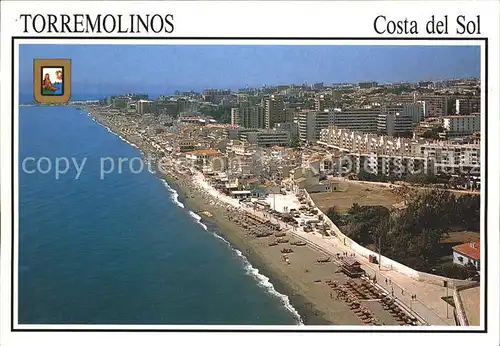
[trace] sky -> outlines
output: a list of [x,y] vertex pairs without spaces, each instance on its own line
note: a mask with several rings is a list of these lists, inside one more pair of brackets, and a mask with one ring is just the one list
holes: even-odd
[[158,95],[179,90],[201,90],[205,88],[224,88],[257,87],[266,84],[295,84],[323,82],[327,84],[343,82],[354,82],[373,80],[383,83],[388,82],[431,80],[480,76],[480,46],[374,46],[332,45],[324,46],[302,45],[151,45],[88,45],[84,44],[64,45],[35,45],[21,44],[19,51],[20,82],[21,94],[28,88],[31,94],[34,58],[70,58],[72,62],[72,94],[85,93],[108,94],[124,92],[145,92]]

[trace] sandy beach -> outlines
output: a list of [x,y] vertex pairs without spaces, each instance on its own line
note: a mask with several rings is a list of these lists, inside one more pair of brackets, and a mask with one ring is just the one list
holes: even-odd
[[[199,215],[207,223],[217,225],[217,232],[233,246],[241,252],[259,272],[269,278],[275,289],[289,298],[290,302],[298,312],[303,323],[309,325],[363,325],[362,319],[348,305],[346,301],[338,297],[337,291],[328,284],[333,281],[340,285],[344,285],[349,278],[341,272],[337,272],[339,268],[334,261],[320,263],[317,259],[326,258],[324,254],[308,245],[302,246],[291,246],[290,243],[299,240],[288,232],[285,236],[289,243],[280,243],[275,246],[269,246],[270,242],[275,241],[275,236],[263,237],[257,237],[230,220],[231,210],[236,208],[229,206],[214,196],[215,192],[209,193],[198,177],[194,178],[188,175],[184,175],[175,169],[173,164],[163,166],[164,178],[170,187],[178,191],[181,201],[186,207]],[[124,132],[117,126],[96,113],[92,115],[96,120],[139,148],[143,153],[154,152],[153,148],[139,136]],[[362,301],[362,306],[372,312],[379,324],[386,325],[398,325],[393,316],[383,309],[379,301],[367,299]],[[286,255],[289,261],[284,260],[282,249],[293,247],[293,252]],[[238,203],[232,200],[232,204]]]
[[[222,236],[243,253],[256,269],[264,275],[268,277],[277,291],[288,296],[292,305],[297,309],[304,323],[320,325],[329,324],[362,324],[356,315],[342,301],[330,299],[331,288],[323,281],[335,276],[334,271],[338,268],[332,263],[317,264],[315,260],[322,255],[306,246],[297,248],[294,253],[290,255],[290,266],[283,262],[280,250],[287,245],[282,244],[274,247],[268,246],[270,238],[257,238],[249,235],[240,227],[228,219],[225,207],[210,204],[206,202],[207,198],[198,190],[188,185],[169,183],[172,187],[175,186],[188,196],[185,201],[188,208],[195,211],[209,211],[213,216],[209,220],[215,222]],[[288,236],[289,241],[297,240],[296,238]],[[322,282],[313,282],[320,279]],[[344,274],[337,274],[338,277]],[[200,215],[205,219],[205,215]]]

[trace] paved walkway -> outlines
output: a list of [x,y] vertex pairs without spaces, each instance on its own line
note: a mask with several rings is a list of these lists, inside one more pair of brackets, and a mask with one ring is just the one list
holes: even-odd
[[[362,267],[370,277],[376,276],[377,284],[383,289],[392,294],[409,309],[418,315],[430,325],[455,325],[451,307],[448,308],[448,318],[446,318],[446,311],[447,303],[440,298],[446,295],[446,288],[424,282],[417,281],[396,271],[383,267],[379,270],[378,265],[369,262],[367,258],[356,254],[354,258],[362,264]],[[293,233],[299,235],[303,238],[325,250],[333,256],[342,252],[355,253],[348,247],[343,245],[338,238],[334,237],[324,238],[321,235],[291,230]],[[411,295],[417,295],[416,301],[411,299]],[[450,289],[449,296],[452,293]]]
[[[245,207],[237,201],[219,192],[207,182],[203,179],[203,175],[199,173],[196,176],[196,183],[213,196],[226,203],[250,213],[269,218],[276,223],[278,223],[296,236],[299,237],[310,244],[319,248],[333,257],[340,253],[347,252],[351,254],[355,254],[355,258],[362,264],[362,268],[372,277],[375,275],[380,288],[391,294],[408,309],[423,319],[430,325],[455,325],[452,308],[442,299],[446,294],[446,288],[429,283],[417,281],[407,276],[389,268],[383,266],[379,269],[377,264],[370,263],[367,258],[355,253],[351,248],[347,247],[336,236],[325,237],[315,232],[308,233],[294,229],[289,225],[261,211]],[[411,299],[412,294],[417,296],[416,300]],[[447,295],[452,296],[451,288]]]

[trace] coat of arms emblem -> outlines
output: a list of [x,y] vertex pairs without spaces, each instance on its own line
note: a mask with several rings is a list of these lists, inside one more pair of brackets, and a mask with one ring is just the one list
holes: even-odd
[[65,103],[69,101],[71,89],[71,59],[34,59],[34,96],[36,101],[40,103]]

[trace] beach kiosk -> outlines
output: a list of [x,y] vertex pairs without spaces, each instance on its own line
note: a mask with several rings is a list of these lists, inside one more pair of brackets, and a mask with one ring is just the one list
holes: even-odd
[[356,259],[351,257],[347,257],[342,260],[341,270],[347,275],[352,278],[357,278],[362,276],[366,272],[361,268],[361,264]]
[[231,191],[231,197],[235,198],[239,200],[245,199],[251,196],[251,191],[243,190],[241,191]]

